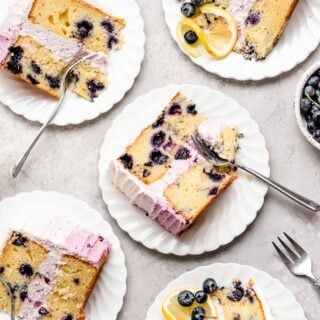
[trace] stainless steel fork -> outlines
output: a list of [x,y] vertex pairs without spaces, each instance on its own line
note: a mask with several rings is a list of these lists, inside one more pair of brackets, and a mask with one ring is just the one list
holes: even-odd
[[285,242],[278,236],[278,239],[284,249],[285,250],[281,250],[279,246],[274,242],[272,242],[274,247],[278,253],[284,263],[287,267],[294,275],[298,276],[307,277],[313,283],[316,288],[320,288],[320,278],[316,277],[312,270],[312,262],[311,258],[308,254],[296,241],[291,238],[288,234],[284,233],[285,236],[289,243],[289,245]]
[[12,291],[9,282],[8,284],[4,278],[0,276],[0,281],[6,289],[7,290],[10,297],[11,307],[10,314],[11,312],[10,318],[11,320],[15,320],[15,303]]
[[98,57],[98,54],[94,53],[89,54],[85,53],[80,53],[67,67],[64,71],[61,82],[60,91],[60,98],[57,104],[37,134],[34,139],[25,151],[21,156],[13,168],[12,173],[13,178],[17,178],[24,164],[37,142],[40,138],[46,129],[51,123],[57,115],[60,110],[64,100],[68,88],[72,81],[72,71],[81,63],[85,61],[92,60]]

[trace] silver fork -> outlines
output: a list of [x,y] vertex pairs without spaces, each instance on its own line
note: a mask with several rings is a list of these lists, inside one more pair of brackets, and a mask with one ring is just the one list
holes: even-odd
[[214,166],[219,167],[226,167],[231,166],[236,167],[242,170],[251,174],[264,182],[297,203],[312,211],[316,213],[320,213],[320,205],[317,203],[303,196],[298,194],[276,182],[256,171],[248,167],[243,165],[236,162],[231,162],[227,159],[223,159],[205,139],[197,132],[191,137],[197,149],[202,156],[210,163]]
[[92,60],[98,57],[98,54],[94,53],[89,54],[85,53],[80,53],[66,68],[62,76],[60,91],[60,96],[59,100],[57,104],[37,134],[34,139],[25,151],[21,156],[13,168],[12,175],[15,179],[19,174],[24,164],[37,142],[44,132],[46,128],[50,125],[60,110],[64,100],[68,88],[72,82],[72,71],[81,63],[85,61]]
[[312,262],[311,258],[308,254],[296,241],[291,238],[288,234],[284,233],[285,236],[289,242],[291,246],[287,245],[279,236],[278,238],[279,242],[280,242],[284,249],[284,251],[280,249],[278,245],[274,242],[272,242],[274,247],[280,256],[282,260],[287,267],[294,275],[298,276],[307,277],[313,283],[316,288],[320,288],[320,279],[313,274],[312,267]]
[[4,278],[0,276],[0,281],[6,289],[7,290],[10,297],[11,307],[10,314],[11,312],[10,318],[11,320],[15,320],[15,303],[12,291],[9,282],[8,284]]

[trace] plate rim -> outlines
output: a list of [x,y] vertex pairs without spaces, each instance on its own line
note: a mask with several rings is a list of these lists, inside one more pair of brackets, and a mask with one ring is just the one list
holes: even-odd
[[[86,202],[78,198],[71,194],[58,192],[53,190],[45,191],[40,189],[29,192],[21,192],[11,196],[1,199],[0,204],[0,209],[4,206],[6,202],[14,202],[18,198],[22,198],[33,197],[34,199],[40,196],[46,196],[63,198],[67,198],[71,201],[76,202],[80,205],[89,210],[97,216],[107,227],[113,235],[117,243],[118,251],[117,251],[119,259],[121,259],[122,271],[124,277],[121,282],[121,301],[119,298],[118,305],[118,309],[114,314],[114,320],[116,320],[123,307],[125,298],[127,291],[128,271],[126,261],[126,257],[122,248],[121,243],[118,236],[117,236],[109,222],[104,219],[102,214],[97,210],[92,207]],[[1,210],[0,213],[1,216]]]
[[251,265],[235,263],[232,262],[228,263],[217,262],[212,264],[195,267],[194,269],[184,272],[174,279],[170,281],[167,284],[164,289],[161,290],[154,299],[154,301],[147,311],[146,318],[145,320],[151,320],[150,313],[153,306],[159,303],[161,296],[168,292],[170,286],[182,279],[183,277],[187,277],[194,273],[199,272],[203,270],[209,270],[214,267],[221,268],[237,268],[243,270],[247,270],[251,273],[261,274],[264,277],[278,284],[281,289],[288,295],[291,297],[297,306],[300,309],[304,316],[303,320],[307,320],[305,313],[301,305],[297,300],[294,294],[287,288],[285,286],[281,281],[276,278],[272,276],[267,272],[252,266]]
[[[144,243],[142,239],[136,239],[130,231],[122,227],[115,215],[111,213],[104,189],[105,182],[104,180],[106,173],[106,166],[104,166],[106,150],[106,142],[111,130],[115,127],[117,119],[125,112],[127,108],[131,108],[142,98],[146,96],[151,96],[157,91],[174,89],[180,88],[185,86],[193,88],[203,88],[207,90],[219,92],[221,94],[226,98],[230,99],[236,103],[238,107],[242,109],[257,126],[259,133],[263,139],[263,141],[266,153],[267,159],[266,163],[268,167],[268,171],[267,176],[270,176],[271,171],[270,162],[270,154],[267,148],[265,137],[262,133],[258,124],[251,116],[249,112],[234,99],[228,96],[218,89],[213,89],[203,85],[197,85],[184,83],[182,84],[168,85],[166,86],[155,88],[137,97],[125,106],[121,113],[116,116],[112,123],[112,124],[106,133],[99,153],[99,161],[98,165],[99,175],[99,185],[103,200],[108,209],[108,214],[116,221],[119,228],[128,234],[132,240],[142,245],[150,250],[154,250],[162,254],[167,255],[171,254],[177,256],[199,256],[208,252],[214,252],[220,248],[225,246],[234,242],[236,238],[240,236],[246,232],[249,226],[253,224],[264,204],[266,196],[268,192],[268,186],[265,187],[265,191],[262,195],[262,202],[255,212],[254,217],[250,223],[245,226],[244,230],[240,231],[240,233],[233,236],[232,240],[219,245],[215,249],[202,248],[202,250],[197,252],[177,252],[173,250],[161,250],[159,247],[153,246],[148,243]],[[168,232],[165,229],[164,232]]]
[[[111,110],[119,103],[120,103],[132,88],[134,84],[142,69],[142,65],[145,57],[146,48],[146,38],[145,25],[144,20],[141,13],[141,9],[139,5],[136,0],[126,0],[132,2],[132,5],[136,6],[137,14],[137,21],[135,22],[137,27],[141,28],[141,46],[140,51],[139,62],[135,73],[132,73],[132,78],[131,76],[130,83],[127,79],[128,84],[124,86],[125,88],[117,98],[113,100],[112,104],[108,107],[100,110],[97,107],[97,111],[95,115],[88,116],[75,119],[76,118],[72,118],[57,120],[57,117],[53,120],[49,126],[56,127],[73,127],[88,123],[97,119]],[[9,104],[2,101],[0,96],[0,103],[5,107],[15,114],[33,123],[42,124],[46,121],[43,121],[39,118],[34,117],[26,111],[20,111],[15,108]],[[35,90],[31,86],[29,91]],[[2,73],[7,74],[3,70]],[[50,99],[49,95],[47,98]],[[49,118],[50,111],[48,115]],[[82,1],[88,2],[84,0]]]
[[286,67],[273,72],[265,71],[264,75],[262,74],[254,76],[253,75],[237,76],[237,74],[231,75],[227,75],[222,71],[218,70],[214,71],[210,70],[207,64],[201,63],[196,62],[196,59],[187,54],[184,50],[182,50],[170,25],[169,20],[169,14],[167,8],[167,2],[170,0],[162,0],[162,8],[167,28],[175,44],[182,53],[186,56],[196,65],[200,67],[211,74],[214,74],[224,79],[228,79],[235,80],[240,82],[251,81],[260,81],[268,79],[271,79],[293,70],[302,63],[307,60],[310,56],[318,47],[320,43],[320,32],[317,40],[304,55],[298,58],[290,65]]

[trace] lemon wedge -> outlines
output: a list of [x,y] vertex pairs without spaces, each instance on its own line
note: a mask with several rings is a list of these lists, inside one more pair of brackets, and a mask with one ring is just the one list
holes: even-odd
[[190,307],[184,307],[179,304],[178,300],[178,296],[180,292],[184,290],[188,290],[194,293],[202,289],[192,288],[193,289],[187,288],[189,289],[179,289],[175,290],[168,294],[162,306],[162,312],[167,320],[190,320],[191,318],[192,310],[196,307],[200,306],[204,308],[206,313],[206,317],[211,318],[218,318],[218,314],[213,300],[209,295],[206,303],[200,304],[195,301]]
[[[186,53],[196,58],[200,56],[200,51],[199,44],[200,46],[199,38],[203,40],[204,35],[202,30],[196,22],[189,18],[184,18],[178,23],[176,31],[177,33],[177,38],[181,46]],[[187,43],[184,38],[185,33],[189,31],[192,31],[196,33],[198,37],[198,40],[193,44],[192,45]]]
[[236,44],[238,37],[238,31],[237,24],[233,16],[227,11],[217,6],[211,4],[207,4],[200,8],[201,13],[211,22],[209,28],[202,31],[202,35],[203,36],[199,37],[202,43],[209,54],[216,58],[222,58],[228,55],[232,51]]

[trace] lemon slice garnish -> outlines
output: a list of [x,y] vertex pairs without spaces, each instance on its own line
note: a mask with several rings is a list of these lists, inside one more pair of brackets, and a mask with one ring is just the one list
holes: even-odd
[[206,18],[211,22],[210,27],[202,32],[202,37],[199,36],[200,39],[208,53],[217,58],[222,58],[228,55],[232,51],[236,44],[238,37],[238,30],[236,21],[230,13],[220,7],[210,4],[208,4],[201,7],[200,10],[202,14],[206,15]]
[[206,317],[211,318],[218,318],[218,314],[213,300],[209,295],[207,302],[203,304],[200,304],[195,301],[190,307],[184,307],[179,304],[178,300],[178,296],[180,292],[184,290],[188,290],[194,293],[202,289],[195,288],[191,288],[193,289],[187,288],[189,289],[179,289],[175,290],[168,294],[162,306],[162,312],[167,320],[190,320],[191,318],[192,310],[196,307],[200,306],[204,308],[206,313]]
[[[197,23],[195,23],[192,19],[188,18],[184,18],[178,23],[176,31],[177,33],[177,38],[181,46],[186,53],[196,58],[200,56],[200,47],[199,49],[200,44],[199,39],[201,36],[204,37],[203,31],[202,30]],[[187,43],[184,38],[184,34],[189,31],[192,31],[196,33],[198,37],[198,41],[193,44],[192,45]]]

